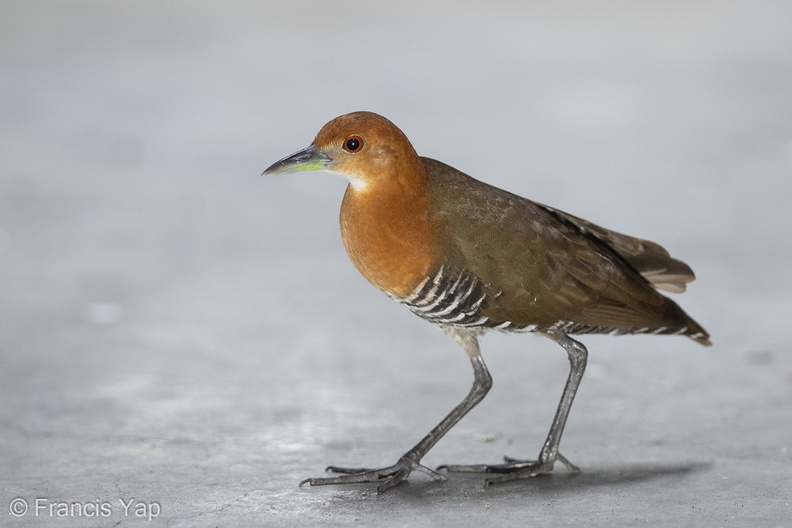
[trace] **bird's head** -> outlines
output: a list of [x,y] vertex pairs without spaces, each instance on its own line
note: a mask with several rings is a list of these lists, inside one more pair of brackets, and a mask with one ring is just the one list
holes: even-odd
[[337,117],[322,127],[311,145],[278,161],[264,171],[263,176],[317,170],[335,173],[346,177],[355,190],[362,192],[385,181],[392,183],[405,179],[409,174],[422,173],[421,162],[406,136],[391,122],[378,114],[367,112],[355,112]]

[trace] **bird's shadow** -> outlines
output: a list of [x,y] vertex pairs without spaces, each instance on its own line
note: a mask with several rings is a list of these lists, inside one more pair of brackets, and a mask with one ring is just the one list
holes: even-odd
[[507,498],[511,496],[545,492],[551,492],[555,495],[570,493],[574,494],[597,487],[629,487],[630,485],[669,478],[679,478],[711,469],[712,464],[707,462],[689,462],[674,464],[634,464],[585,469],[578,473],[559,471],[550,475],[485,486],[482,479],[492,475],[476,474],[448,474],[448,480],[444,483],[419,479],[414,477],[379,497],[383,498],[391,494],[406,499],[427,500],[431,497],[444,496],[448,497],[477,495],[476,490],[482,494],[494,498]]

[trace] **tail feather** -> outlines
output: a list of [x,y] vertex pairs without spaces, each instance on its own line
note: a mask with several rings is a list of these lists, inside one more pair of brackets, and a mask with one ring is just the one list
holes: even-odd
[[574,225],[584,233],[589,233],[608,245],[632,266],[648,281],[656,288],[674,293],[683,293],[686,289],[686,284],[695,279],[695,274],[687,264],[670,256],[669,252],[659,244],[648,240],[632,237],[604,228],[585,220],[549,207],[543,206],[552,213],[565,219]]
[[[669,252],[659,244],[643,239],[628,236],[602,227],[580,218],[544,205],[538,204],[553,214],[577,227],[581,232],[595,237],[606,244],[636,270],[655,288],[674,293],[682,293],[686,291],[686,284],[695,280],[695,274],[687,264],[670,256]],[[705,346],[712,344],[706,331],[671,300],[667,298],[672,313],[666,313],[667,320],[678,322],[671,327],[660,326],[653,328],[641,328],[641,333],[682,334]]]

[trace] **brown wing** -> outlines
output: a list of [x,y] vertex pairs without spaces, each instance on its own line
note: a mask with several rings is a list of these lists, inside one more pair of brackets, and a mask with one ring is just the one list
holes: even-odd
[[[636,239],[608,231],[581,220],[480,182],[442,163],[424,158],[430,177],[430,190],[439,225],[454,261],[461,262],[482,281],[488,293],[483,313],[494,320],[529,325],[549,325],[561,322],[625,329],[665,328],[682,330],[696,324],[674,303],[657,292],[630,259],[647,271],[660,268],[645,257],[661,246],[646,244],[640,250]],[[623,247],[622,252],[612,246],[608,236]]]

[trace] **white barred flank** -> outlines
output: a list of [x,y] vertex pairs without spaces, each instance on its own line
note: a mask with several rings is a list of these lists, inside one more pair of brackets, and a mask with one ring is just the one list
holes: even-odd
[[[605,334],[609,335],[644,334],[659,335],[657,334],[680,335],[688,333],[688,327],[678,328],[659,327],[623,328],[600,325],[588,325],[570,321],[559,321],[550,325],[521,324],[510,321],[493,320],[483,314],[482,309],[487,298],[481,280],[467,272],[459,273],[442,265],[434,276],[425,278],[408,297],[395,299],[408,307],[413,313],[435,324],[452,327],[461,327],[484,330],[492,329],[507,332],[545,332],[556,330],[569,334]],[[695,339],[704,336],[699,334],[689,336]]]
[[480,313],[480,308],[486,296],[481,292],[481,283],[477,278],[468,273],[451,274],[445,266],[441,266],[435,275],[424,279],[412,293],[403,299],[397,299],[417,315],[434,323],[452,326],[479,327],[485,327],[492,322]]
[[[588,325],[567,321],[560,321],[550,326],[549,329],[553,329],[560,330],[568,334],[605,334],[614,336],[621,335],[646,334],[653,335],[685,335],[689,330],[687,326],[680,328],[659,327],[655,328],[646,327],[640,328],[620,328],[596,325]],[[701,333],[689,336],[695,339],[703,336]]]
[[489,329],[516,332],[529,332],[537,329],[537,325],[522,325],[508,321],[495,321],[482,314],[482,308],[487,297],[483,290],[481,281],[468,272],[456,273],[442,265],[434,276],[425,278],[409,296],[397,300],[404,304],[417,315],[431,322],[446,326],[471,328],[484,330]]

